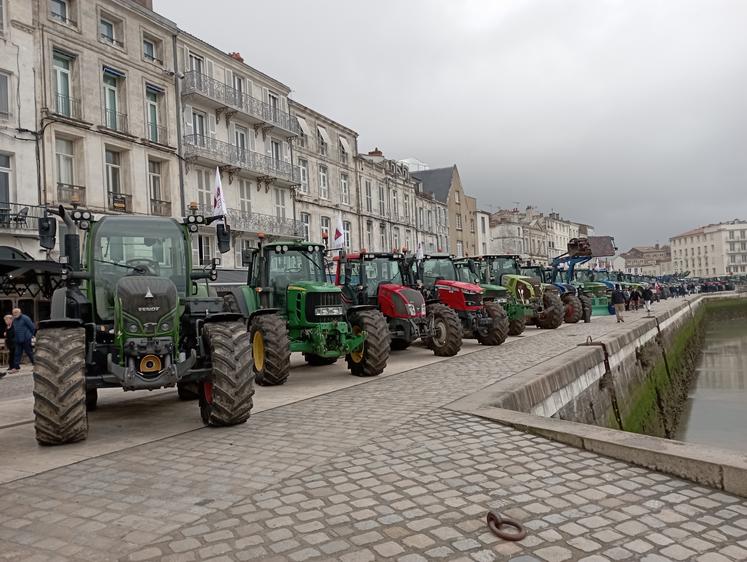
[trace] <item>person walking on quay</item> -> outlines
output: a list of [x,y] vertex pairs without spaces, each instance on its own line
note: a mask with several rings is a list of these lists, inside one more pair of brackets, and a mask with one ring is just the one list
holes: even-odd
[[637,289],[638,288],[633,287],[631,291],[630,301],[631,305],[631,308],[636,311],[639,310],[639,303],[641,296]]
[[653,298],[653,292],[650,287],[646,287],[643,291],[643,298],[645,305],[646,311],[649,312],[651,311],[651,302]]
[[24,351],[33,365],[34,361],[32,343],[32,339],[36,332],[36,328],[32,320],[18,308],[12,309],[13,325],[15,333],[15,345],[14,364],[15,370],[19,370]]
[[615,309],[616,317],[618,323],[624,322],[623,314],[625,307],[625,296],[619,284],[617,284],[614,289],[611,296],[613,305]]
[[9,373],[13,373],[18,370],[15,366],[15,330],[13,324],[13,315],[4,315],[4,324],[2,327],[2,337],[4,337],[5,344],[5,348],[8,354],[8,359],[9,367],[7,372],[0,372],[0,379]]

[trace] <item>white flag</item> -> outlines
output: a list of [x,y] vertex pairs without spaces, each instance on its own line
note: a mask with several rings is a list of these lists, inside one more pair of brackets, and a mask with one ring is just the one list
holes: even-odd
[[339,214],[336,220],[336,224],[332,244],[332,249],[340,249],[345,247],[345,240],[343,223],[341,214]]
[[[227,214],[226,202],[222,186],[220,171],[218,167],[216,167],[215,181],[213,201],[213,216],[223,215],[225,217]],[[225,218],[223,222],[225,225]]]
[[423,249],[422,242],[418,242],[417,250],[416,255],[416,260],[423,260],[424,258],[424,253]]

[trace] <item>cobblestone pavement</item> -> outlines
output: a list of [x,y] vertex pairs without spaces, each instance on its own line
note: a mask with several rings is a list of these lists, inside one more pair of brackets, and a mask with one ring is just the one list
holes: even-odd
[[[80,463],[0,486],[0,559],[19,560],[276,560],[339,559],[347,562],[388,559],[409,562],[438,559],[544,561],[583,560],[747,560],[747,501],[679,480],[439,407],[508,375],[545,361],[586,338],[616,327],[613,321],[596,319],[592,324],[570,326],[536,336],[258,414],[241,428],[202,429]],[[489,534],[483,516],[492,507],[525,523],[530,533],[521,543],[506,543]]]

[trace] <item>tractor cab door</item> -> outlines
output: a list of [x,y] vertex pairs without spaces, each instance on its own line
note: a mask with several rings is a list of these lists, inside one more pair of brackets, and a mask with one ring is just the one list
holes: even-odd
[[338,272],[337,285],[341,287],[343,301],[348,305],[355,305],[360,304],[359,292],[358,288],[361,284],[361,260],[345,260],[344,265],[338,261]]

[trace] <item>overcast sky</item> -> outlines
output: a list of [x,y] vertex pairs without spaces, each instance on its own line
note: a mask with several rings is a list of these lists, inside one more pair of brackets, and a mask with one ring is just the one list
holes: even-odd
[[457,163],[465,189],[483,209],[532,205],[595,226],[597,233],[614,235],[622,251],[635,244],[665,243],[670,236],[703,224],[747,216],[747,1],[565,0],[458,1],[452,0],[284,0],[243,2],[227,0],[154,0],[154,8],[184,29],[226,51],[239,51],[249,64],[291,86],[293,98],[357,131],[361,153],[378,146],[391,158],[415,157],[437,168]]

